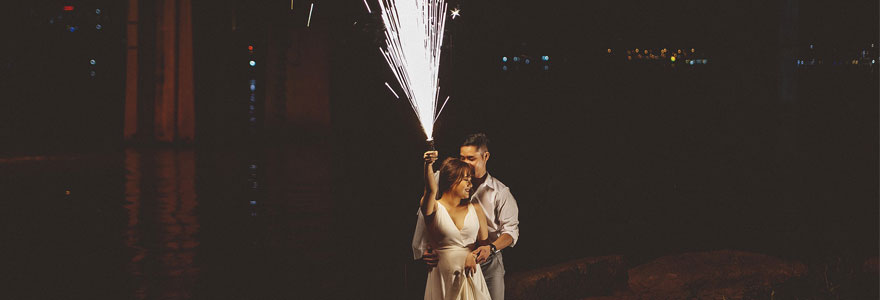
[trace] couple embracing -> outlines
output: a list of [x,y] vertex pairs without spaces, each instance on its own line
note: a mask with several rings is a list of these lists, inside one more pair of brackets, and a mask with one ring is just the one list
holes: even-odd
[[413,240],[414,258],[423,260],[430,267],[423,299],[475,299],[479,300],[488,299],[500,300],[504,298],[504,268],[501,250],[514,245],[518,238],[518,207],[508,187],[487,173],[486,164],[489,158],[489,141],[484,133],[470,134],[461,145],[459,159],[451,158],[445,159],[436,174],[432,167],[438,156],[436,151],[424,152],[424,170],[425,190],[420,202],[418,221]]

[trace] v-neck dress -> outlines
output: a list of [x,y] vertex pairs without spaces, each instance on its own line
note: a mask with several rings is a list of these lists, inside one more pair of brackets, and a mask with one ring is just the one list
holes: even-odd
[[427,280],[424,299],[429,300],[490,300],[489,292],[479,264],[477,263],[475,273],[468,277],[464,271],[465,260],[471,252],[471,247],[476,241],[479,228],[479,220],[472,203],[468,205],[468,211],[462,223],[462,229],[458,228],[444,206],[438,200],[434,218],[428,224],[429,241],[436,251],[439,259],[438,265],[429,272]]

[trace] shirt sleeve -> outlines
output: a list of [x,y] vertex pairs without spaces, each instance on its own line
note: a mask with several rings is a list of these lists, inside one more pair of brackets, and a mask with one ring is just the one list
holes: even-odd
[[413,259],[416,260],[421,259],[425,249],[426,249],[426,228],[424,218],[420,208],[417,212],[417,222],[416,224],[412,242]]
[[508,233],[512,237],[513,241],[510,246],[511,247],[515,246],[518,240],[519,231],[518,224],[519,224],[518,217],[518,207],[516,201],[508,188],[504,188],[496,197],[497,204],[495,205],[498,212],[498,216],[500,228],[500,234]]

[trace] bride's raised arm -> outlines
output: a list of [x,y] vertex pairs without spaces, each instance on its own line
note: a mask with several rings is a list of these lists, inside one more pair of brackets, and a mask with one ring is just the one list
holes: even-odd
[[424,162],[424,168],[423,177],[425,184],[424,192],[420,202],[420,209],[424,217],[428,217],[433,216],[434,210],[436,207],[436,198],[438,191],[438,184],[434,177],[433,164],[438,158],[438,151],[428,151],[423,154]]

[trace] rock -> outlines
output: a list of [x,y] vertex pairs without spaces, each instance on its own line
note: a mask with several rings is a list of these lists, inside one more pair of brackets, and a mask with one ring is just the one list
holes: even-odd
[[766,255],[739,251],[721,250],[717,251],[689,253],[664,257],[632,269],[628,273],[630,290],[637,295],[650,295],[658,299],[741,299],[750,291],[760,290],[785,281],[790,278],[804,276],[808,270],[802,263],[788,262]]
[[627,286],[627,269],[623,257],[619,256],[589,257],[539,269],[517,273],[507,277],[506,284],[505,298],[512,299],[578,299],[593,296],[611,295],[615,291],[625,290]]

